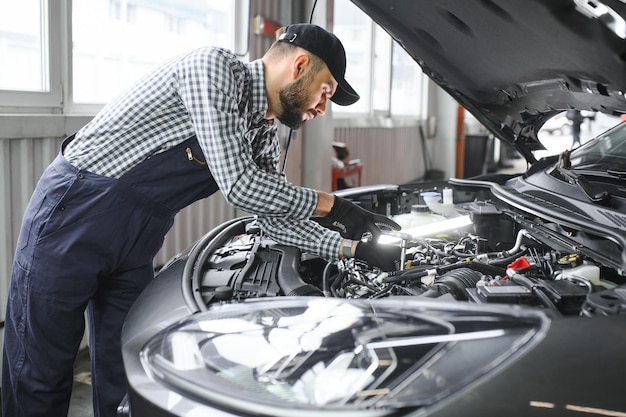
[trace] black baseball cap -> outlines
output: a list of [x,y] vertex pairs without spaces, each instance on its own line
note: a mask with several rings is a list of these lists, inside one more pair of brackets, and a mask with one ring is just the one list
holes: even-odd
[[305,49],[320,58],[327,66],[338,84],[337,88],[330,100],[337,104],[344,106],[350,105],[358,101],[360,97],[345,79],[346,61],[346,56],[344,48],[341,42],[335,35],[316,25],[301,23],[287,26],[284,33],[279,36],[278,41],[290,43]]

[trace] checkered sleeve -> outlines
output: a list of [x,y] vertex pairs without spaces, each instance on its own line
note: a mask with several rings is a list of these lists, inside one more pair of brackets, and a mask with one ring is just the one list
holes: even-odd
[[[316,254],[330,260],[336,261],[341,238],[338,233],[321,227],[316,222],[305,220],[293,220],[260,216],[259,223],[266,234],[276,241],[282,244],[296,246],[309,253]],[[261,167],[271,172],[278,172],[281,151],[277,141],[271,140],[269,136],[275,133],[275,125],[269,132],[261,129],[256,133],[256,137],[253,141],[253,146],[256,163]]]
[[[231,204],[250,213],[274,217],[281,217],[297,220],[307,219],[312,213],[317,203],[317,194],[315,190],[295,186],[287,182],[279,173],[260,166],[255,159],[254,150],[252,142],[255,136],[248,133],[248,123],[245,116],[247,109],[240,108],[247,80],[242,64],[225,50],[211,49],[201,53],[191,54],[181,61],[177,70],[177,90],[189,114],[199,142],[207,159],[210,170],[227,201]],[[275,135],[275,131],[267,133]]]
[[265,233],[278,243],[297,247],[305,252],[315,254],[331,261],[337,260],[341,241],[341,237],[339,233],[323,227],[311,220],[298,221],[269,217],[259,217],[259,224]]

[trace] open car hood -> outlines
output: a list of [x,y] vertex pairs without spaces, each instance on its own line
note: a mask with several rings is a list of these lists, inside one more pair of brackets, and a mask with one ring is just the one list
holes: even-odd
[[544,148],[537,139],[538,128],[556,113],[573,108],[616,115],[626,112],[626,3],[619,0],[378,0],[351,0],[390,34],[418,63],[429,77],[450,94],[496,136],[511,144],[531,162],[536,161],[531,151]]

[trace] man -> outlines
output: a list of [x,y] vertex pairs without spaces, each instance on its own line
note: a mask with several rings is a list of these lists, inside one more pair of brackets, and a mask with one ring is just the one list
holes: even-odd
[[572,123],[572,143],[571,147],[572,149],[576,147],[576,145],[580,146],[581,144],[580,136],[581,132],[581,126],[584,120],[584,118],[579,110],[569,110],[566,112],[566,116]]
[[[279,149],[274,118],[293,129],[325,112],[328,99],[340,105],[351,105],[360,97],[345,80],[345,52],[338,38],[316,25],[298,24],[286,27],[262,59],[249,63],[240,62],[232,52],[217,48],[201,48],[172,60],[155,70],[106,107],[86,126],[65,140],[60,153],[41,178],[25,213],[12,273],[6,317],[3,364],[2,399],[3,416],[66,416],[72,387],[73,364],[84,329],[83,313],[87,310],[95,416],[114,416],[126,390],[120,348],[120,328],[133,301],[153,277],[152,262],[178,210],[219,190],[230,204],[258,215],[261,227],[279,243],[295,245],[331,260],[344,256],[356,256],[389,271],[399,257],[399,249],[359,241],[367,231],[375,238],[381,233],[377,225],[398,229],[398,224],[330,194],[291,185],[278,170]],[[309,217],[317,216],[341,232],[323,227]]]

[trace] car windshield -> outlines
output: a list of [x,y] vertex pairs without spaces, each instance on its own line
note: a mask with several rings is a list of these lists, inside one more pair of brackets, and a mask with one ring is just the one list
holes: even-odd
[[600,135],[595,139],[572,151],[570,159],[571,163],[571,168],[576,169],[612,170],[626,173],[626,123],[622,123],[617,126]]
[[589,142],[620,123],[619,117],[598,112],[582,111],[578,120],[580,123],[578,127],[574,127],[573,115],[568,112],[563,112],[556,115],[550,119],[543,125],[538,133],[538,138],[545,149],[534,151],[534,154],[537,159],[554,155],[559,155],[565,150],[571,150]]

